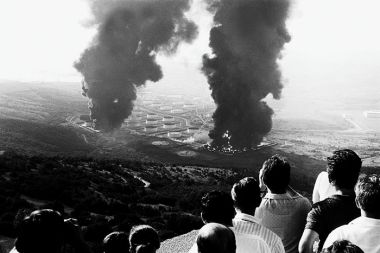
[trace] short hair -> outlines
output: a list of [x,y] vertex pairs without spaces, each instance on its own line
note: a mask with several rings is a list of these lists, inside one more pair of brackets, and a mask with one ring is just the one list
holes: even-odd
[[259,206],[261,202],[260,192],[260,188],[258,182],[252,177],[247,177],[242,179],[238,182],[234,184],[231,190],[231,194],[233,202],[235,207],[244,213],[245,212],[250,212],[255,210],[255,208]]
[[129,237],[130,252],[132,253],[141,252],[139,253],[148,252],[156,252],[156,251],[160,246],[160,242],[158,234],[156,230],[152,227],[148,225],[140,225],[132,227]]
[[216,190],[209,192],[204,195],[201,200],[201,205],[202,217],[204,221],[208,223],[213,222],[223,224],[228,226],[232,226],[232,219],[234,218],[235,212],[232,199],[230,195],[224,192]]
[[266,160],[263,165],[262,170],[262,178],[263,182],[272,192],[277,193],[285,193],[290,181],[290,165],[285,158],[278,155],[274,155]]
[[45,209],[39,210],[33,212],[22,220],[17,229],[17,238],[15,242],[15,247],[18,252],[23,253],[33,253],[37,252],[46,253],[58,252],[63,244],[64,240],[64,220],[60,213],[56,211],[49,209]]
[[236,241],[235,236],[231,229],[221,224],[215,223],[208,223],[201,228],[198,233],[196,241],[199,253],[212,253],[216,252],[221,253],[236,253]]
[[129,243],[128,236],[126,233],[122,232],[112,232],[105,237],[103,241],[103,249],[104,253],[115,253],[128,252],[129,250]]
[[339,241],[335,241],[330,247],[323,249],[322,253],[364,253],[362,249],[359,247],[353,244],[349,241],[345,240],[337,240]]
[[327,158],[327,165],[328,163],[327,171],[330,184],[331,183],[339,188],[348,189],[353,189],[358,179],[362,163],[360,157],[353,151],[349,149],[345,149],[341,150],[333,151],[333,155]]
[[368,212],[375,214],[380,215],[380,205],[379,207],[380,199],[380,179],[378,175],[364,175],[360,177],[357,184],[355,188],[356,197],[356,201],[361,209]]

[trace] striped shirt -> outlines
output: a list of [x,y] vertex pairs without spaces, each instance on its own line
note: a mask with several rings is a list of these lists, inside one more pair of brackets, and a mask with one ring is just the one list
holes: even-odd
[[[284,247],[281,240],[279,236],[278,236],[273,232],[261,225],[260,225],[258,220],[253,216],[247,214],[241,213],[237,213],[233,221],[233,225],[235,233],[245,234],[253,237],[251,238],[255,240],[259,237],[269,246],[270,252],[275,253],[285,253]],[[236,246],[239,247],[239,245]]]

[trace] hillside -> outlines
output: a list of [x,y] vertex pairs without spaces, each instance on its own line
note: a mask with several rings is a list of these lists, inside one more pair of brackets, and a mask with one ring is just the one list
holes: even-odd
[[162,239],[185,233],[202,225],[199,216],[199,199],[206,192],[214,189],[229,190],[233,182],[240,178],[239,174],[230,170],[192,166],[180,166],[156,163],[145,163],[133,161],[95,159],[85,157],[79,158],[47,157],[37,156],[30,157],[6,151],[0,158],[0,207],[2,211],[0,217],[0,235],[13,237],[15,232],[13,226],[14,219],[31,210],[38,208],[54,208],[64,213],[66,217],[74,217],[78,219],[84,230],[85,239],[91,243],[96,251],[103,237],[108,233],[114,230],[129,231],[132,225],[143,223],[149,224],[157,228]]

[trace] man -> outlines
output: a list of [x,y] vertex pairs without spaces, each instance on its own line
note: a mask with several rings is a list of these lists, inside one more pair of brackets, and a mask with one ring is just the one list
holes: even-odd
[[335,240],[348,240],[362,249],[365,253],[380,253],[380,178],[376,175],[372,175],[370,176],[365,176],[361,177],[355,189],[356,195],[356,203],[361,212],[361,216],[351,221],[348,225],[344,225],[332,231],[326,240],[324,247],[325,248],[329,247]]
[[139,226],[135,226],[130,230],[129,237],[129,245],[130,247],[129,252],[132,253],[155,253],[160,247],[160,242],[158,234],[156,230],[152,227],[148,225],[137,225]]
[[357,246],[346,240],[341,240],[339,241],[335,241],[330,247],[323,249],[322,253],[364,253],[362,249]]
[[18,227],[17,232],[17,237],[15,242],[15,246],[11,251],[11,253],[58,253],[62,252],[65,245],[70,245],[75,252],[87,253],[91,253],[90,249],[83,239],[79,230],[79,227],[74,223],[73,219],[64,220],[62,216],[59,212],[48,209],[33,211],[30,215],[24,218]]
[[127,234],[123,232],[112,232],[105,237],[103,241],[103,253],[114,253],[129,252],[129,239]]
[[202,227],[199,232],[196,240],[198,251],[198,253],[236,253],[236,246],[234,233],[227,227],[221,224],[215,223],[208,223]]
[[281,238],[287,253],[298,253],[298,244],[302,234],[306,221],[307,215],[311,208],[309,200],[298,193],[289,186],[290,176],[290,165],[285,159],[277,155],[275,155],[264,162],[262,169],[260,171],[260,189],[266,188],[268,192],[267,193],[262,200],[260,206],[256,209],[255,218],[260,219],[260,224],[274,232]]
[[[235,214],[231,197],[228,193],[214,190],[205,194],[201,200],[201,217],[204,224],[211,223],[217,223],[222,224],[228,227],[232,227],[232,220]],[[158,249],[158,253],[175,252],[189,252],[194,253],[198,252],[197,247],[195,240],[199,230],[194,230],[186,234],[168,240],[162,243],[160,248]]]
[[353,150],[346,149],[334,151],[332,156],[327,158],[327,171],[330,184],[334,187],[334,194],[322,201],[316,203],[312,206],[312,210],[308,214],[305,228],[299,244],[299,253],[308,253],[313,252],[313,248],[318,243],[318,251],[320,251],[329,233],[336,228],[349,222],[360,215],[360,211],[356,206],[354,188],[360,172],[362,162],[358,155]]
[[256,208],[260,205],[261,201],[259,185],[255,179],[251,177],[246,177],[234,185],[231,191],[232,198],[234,202],[234,206],[237,214],[233,220],[233,230],[234,230],[237,242],[237,252],[257,252],[259,253],[264,252],[281,253],[285,252],[280,238],[273,232],[258,223],[260,222],[254,217]]

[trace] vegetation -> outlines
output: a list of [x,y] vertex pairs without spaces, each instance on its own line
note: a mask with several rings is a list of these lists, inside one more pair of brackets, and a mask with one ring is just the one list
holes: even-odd
[[131,226],[142,223],[150,224],[159,230],[162,239],[181,234],[200,227],[202,223],[199,217],[200,197],[207,191],[215,189],[229,190],[232,183],[239,178],[238,174],[224,169],[212,169],[192,166],[192,167],[169,165],[153,163],[144,163],[136,161],[110,160],[81,157],[62,157],[26,156],[11,152],[6,152],[0,158],[0,207],[1,211],[0,220],[0,235],[15,237],[14,225],[23,215],[37,208],[53,208],[63,213],[67,217],[73,217],[78,219],[83,228],[85,239],[94,245],[95,251],[105,235],[111,231],[118,230],[129,231]]

